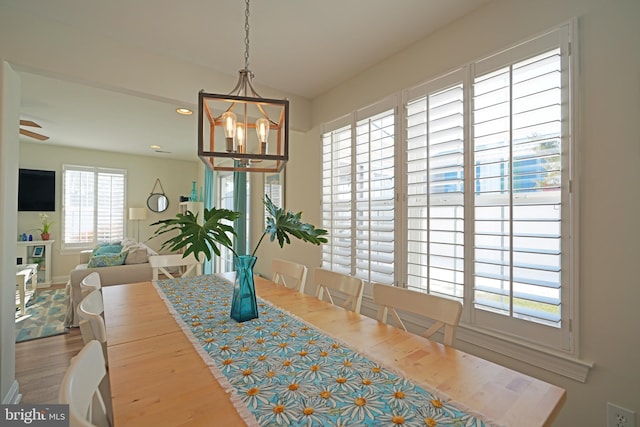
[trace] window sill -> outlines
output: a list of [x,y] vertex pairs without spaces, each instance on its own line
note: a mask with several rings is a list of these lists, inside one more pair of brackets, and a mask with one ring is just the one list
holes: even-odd
[[[506,356],[528,364],[580,382],[585,383],[589,372],[593,366],[593,362],[579,359],[570,355],[544,348],[491,333],[476,327],[460,324],[456,333],[456,340],[464,342],[490,351],[501,356]],[[376,319],[377,308],[370,296],[364,295],[361,313]],[[418,316],[402,316],[409,330],[413,325],[418,330],[426,327]],[[496,363],[498,361],[486,358]]]
[[88,253],[92,252],[92,248],[62,248],[59,253],[64,256],[79,255],[84,253]]
[[490,333],[479,328],[467,325],[460,325],[456,334],[456,339],[488,350],[500,355],[506,356],[528,364],[580,382],[585,383],[589,372],[593,366],[593,362],[579,359],[570,355],[507,338],[499,335]]

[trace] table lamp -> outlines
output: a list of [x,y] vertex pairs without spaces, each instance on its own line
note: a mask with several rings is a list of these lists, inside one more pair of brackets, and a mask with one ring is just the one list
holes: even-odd
[[137,208],[129,208],[129,220],[136,221],[137,235],[137,242],[140,242],[139,235],[139,221],[147,219],[147,209],[145,208],[135,207]]

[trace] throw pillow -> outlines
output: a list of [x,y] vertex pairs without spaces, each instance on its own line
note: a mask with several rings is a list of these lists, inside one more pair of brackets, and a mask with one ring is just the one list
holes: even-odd
[[134,264],[148,263],[147,249],[145,248],[134,245],[135,246],[130,246],[128,250],[128,254],[125,260],[125,264],[129,265]]
[[122,246],[118,243],[116,244],[101,244],[96,247],[92,252],[92,256],[98,255],[111,254],[117,254],[121,252],[122,250]]
[[88,264],[87,263],[87,268],[92,268],[112,266],[123,265],[128,254],[128,251],[124,251],[116,254],[112,254],[96,255],[91,257]]
[[134,247],[139,247],[143,248],[147,250],[147,256],[152,256],[157,255],[159,254],[145,244],[140,242],[141,243],[138,243],[134,241],[129,239],[126,239],[122,241],[122,250],[128,250]]

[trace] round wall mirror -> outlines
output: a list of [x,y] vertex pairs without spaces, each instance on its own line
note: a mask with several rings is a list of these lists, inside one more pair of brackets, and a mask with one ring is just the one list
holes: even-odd
[[168,198],[162,193],[152,193],[147,200],[147,205],[150,210],[157,213],[167,210],[169,203]]

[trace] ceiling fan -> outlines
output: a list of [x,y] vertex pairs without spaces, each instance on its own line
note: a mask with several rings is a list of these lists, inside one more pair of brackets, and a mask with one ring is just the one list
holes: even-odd
[[[49,139],[49,137],[41,134],[24,129],[20,127],[19,132],[21,134],[41,141],[45,141]],[[35,122],[30,120],[20,120],[20,126],[26,126],[31,127],[41,128],[41,126]]]

